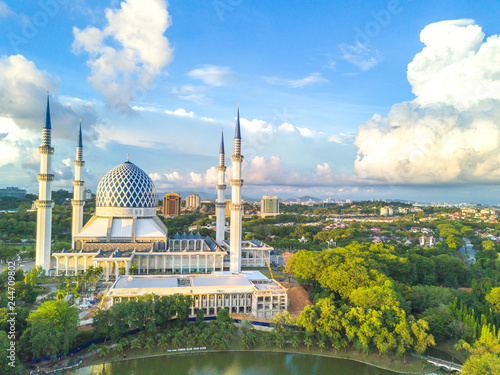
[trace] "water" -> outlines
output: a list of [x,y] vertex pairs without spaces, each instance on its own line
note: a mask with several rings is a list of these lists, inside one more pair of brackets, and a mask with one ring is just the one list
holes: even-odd
[[122,361],[78,369],[67,373],[73,375],[151,375],[156,374],[199,375],[324,375],[395,375],[395,372],[379,369],[375,367],[352,361],[302,354],[275,353],[263,352],[221,352],[166,356]]

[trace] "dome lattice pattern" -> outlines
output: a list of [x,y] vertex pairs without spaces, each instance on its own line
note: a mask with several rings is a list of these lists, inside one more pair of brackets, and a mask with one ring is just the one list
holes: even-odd
[[101,207],[156,207],[157,201],[157,197],[154,184],[150,177],[142,170],[132,163],[127,161],[110,170],[101,180],[98,185],[96,195],[96,206]]

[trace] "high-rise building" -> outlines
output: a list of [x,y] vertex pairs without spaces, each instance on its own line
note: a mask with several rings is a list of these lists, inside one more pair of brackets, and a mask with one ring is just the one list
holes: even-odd
[[226,206],[225,207],[225,215],[226,217],[230,217],[231,213],[230,206],[232,200],[230,199],[225,199]]
[[182,199],[180,195],[172,192],[165,195],[163,199],[163,215],[166,216],[176,216],[180,215],[181,209],[181,203]]
[[92,193],[90,189],[84,189],[84,199],[87,200],[91,200],[92,198]]
[[186,197],[186,209],[189,210],[194,210],[200,207],[201,201],[199,196],[195,194],[191,194]]
[[279,201],[277,197],[278,196],[263,196],[262,200],[261,201],[261,206],[260,211],[262,219],[263,218],[267,216],[274,216],[278,214],[279,214]]
[[380,216],[392,216],[394,215],[394,211],[392,207],[386,206],[387,207],[382,207],[380,210]]

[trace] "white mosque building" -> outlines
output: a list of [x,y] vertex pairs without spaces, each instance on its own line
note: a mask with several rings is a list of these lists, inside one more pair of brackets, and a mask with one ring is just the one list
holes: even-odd
[[268,319],[287,308],[288,301],[285,287],[274,280],[268,279],[258,271],[241,271],[242,267],[265,267],[273,248],[259,241],[242,240],[242,211],[241,188],[243,184],[241,177],[241,134],[238,108],[234,141],[232,188],[230,236],[227,240],[224,232],[225,222],[225,163],[224,142],[222,136],[219,157],[216,212],[216,240],[198,235],[186,234],[169,236],[167,228],[156,213],[157,195],[153,181],[145,172],[128,160],[109,171],[99,182],[96,194],[96,212],[87,223],[83,226],[83,190],[82,169],[84,165],[81,124],[76,152],[72,224],[72,249],[50,254],[52,204],[51,197],[51,157],[54,151],[51,145],[51,125],[49,103],[47,98],[46,120],[43,129],[42,144],[39,149],[41,156],[41,168],[38,177],[40,187],[37,208],[37,231],[36,264],[50,270],[51,255],[55,258],[56,268],[50,272],[55,275],[73,275],[84,272],[89,266],[102,267],[106,281],[115,280],[108,293],[114,303],[145,294],[168,295],[178,293],[193,295],[192,315],[198,309],[203,308],[206,314],[215,314],[219,308],[228,308],[233,313],[250,314],[257,318]]

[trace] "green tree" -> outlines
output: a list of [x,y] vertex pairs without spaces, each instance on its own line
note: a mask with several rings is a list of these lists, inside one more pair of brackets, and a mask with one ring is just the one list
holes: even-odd
[[494,311],[499,314],[500,314],[500,287],[496,287],[491,289],[490,293],[487,294],[485,298],[493,307]]
[[[8,339],[8,335],[4,331],[0,331],[0,368],[3,369],[3,374],[14,374],[15,370],[19,370],[20,364],[19,360],[16,358],[15,351],[14,347],[14,361],[7,357],[11,355],[9,350],[11,347],[10,342],[12,341]],[[8,364],[14,362],[14,367]]]
[[68,351],[75,340],[78,332],[78,312],[76,308],[70,307],[68,303],[63,301],[46,301],[35,312],[30,314],[27,320],[29,325],[29,340],[31,344],[34,355],[46,355],[58,353],[64,353]]

